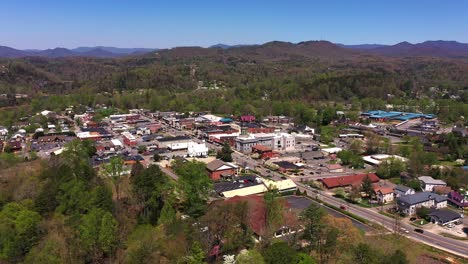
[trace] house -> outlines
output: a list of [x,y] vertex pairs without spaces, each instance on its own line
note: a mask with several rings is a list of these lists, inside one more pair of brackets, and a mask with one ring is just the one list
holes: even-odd
[[402,196],[397,199],[397,205],[400,211],[408,215],[413,215],[416,213],[416,209],[422,207],[434,208],[438,209],[447,207],[447,197],[442,196],[431,192],[421,192],[410,195]]
[[446,196],[452,191],[451,187],[447,186],[434,186],[433,191],[433,192],[438,194],[441,195]]
[[413,188],[402,185],[397,185],[394,189],[394,193],[396,198],[403,196],[415,194],[415,190]]
[[203,157],[208,155],[208,152],[209,150],[205,143],[201,143],[189,142],[187,148],[187,155],[190,157]]
[[454,211],[447,209],[443,209],[439,210],[435,210],[429,213],[428,215],[430,218],[432,223],[438,224],[444,226],[458,221],[461,219],[461,215],[458,213]]
[[435,186],[445,186],[447,185],[444,181],[435,179],[429,176],[422,176],[417,178],[420,181],[421,185],[423,191],[432,192]]
[[339,164],[330,164],[326,166],[326,167],[330,173],[340,173],[344,172],[344,171],[343,167]]
[[372,183],[376,183],[380,181],[380,179],[376,174],[372,173],[367,174],[363,173],[365,174],[344,175],[346,176],[333,177],[329,178],[319,179],[319,181],[323,183],[326,188],[331,189],[339,187],[343,187],[360,186],[365,178],[368,177],[369,179]]
[[375,197],[376,197],[379,204],[386,204],[394,201],[394,188],[389,186],[374,186],[373,190]]
[[461,193],[459,192],[453,191],[448,194],[448,201],[455,206],[463,209],[468,208],[468,196]]
[[207,170],[211,179],[214,180],[219,180],[222,178],[235,176],[237,172],[237,168],[233,164],[227,163],[221,160],[217,159],[207,164],[206,167]]

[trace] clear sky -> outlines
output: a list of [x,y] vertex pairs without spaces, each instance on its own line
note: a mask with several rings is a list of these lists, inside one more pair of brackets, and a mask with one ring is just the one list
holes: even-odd
[[102,45],[121,47],[138,47],[165,48],[177,46],[207,46],[218,43],[235,44],[257,44],[275,40],[296,42],[308,40],[327,40],[338,43],[353,44],[369,43],[394,44],[402,41],[417,42],[428,40],[455,40],[468,43],[468,0],[328,0],[324,1],[304,0],[265,1],[227,0],[206,1],[200,0],[171,0],[165,1],[149,0],[0,0],[0,44],[21,49],[90,46]]

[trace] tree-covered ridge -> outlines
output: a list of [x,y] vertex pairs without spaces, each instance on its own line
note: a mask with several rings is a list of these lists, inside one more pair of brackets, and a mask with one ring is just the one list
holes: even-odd
[[[302,44],[273,42],[258,46],[253,46],[229,49],[186,47],[160,51],[134,57],[114,59],[79,58],[65,58],[49,59],[35,57],[11,60],[1,60],[0,65],[5,67],[0,77],[0,89],[17,88],[23,92],[31,92],[32,87],[37,92],[42,91],[46,93],[62,93],[86,86],[101,92],[125,89],[154,89],[168,91],[186,91],[195,89],[200,80],[207,86],[215,81],[222,87],[233,89],[251,88],[260,90],[259,93],[271,92],[271,97],[311,99],[346,99],[352,96],[367,97],[384,97],[389,93],[400,95],[426,91],[431,86],[455,89],[461,89],[468,85],[468,65],[465,59],[452,59],[421,57],[401,58],[392,58],[361,53],[356,51],[342,48],[326,42],[306,42]],[[298,95],[308,96],[303,98]]]

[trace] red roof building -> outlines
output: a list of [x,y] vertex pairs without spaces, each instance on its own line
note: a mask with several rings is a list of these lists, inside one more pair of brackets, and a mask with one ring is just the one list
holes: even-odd
[[374,183],[379,182],[380,178],[375,174],[374,173],[370,173],[368,174],[358,174],[341,176],[329,178],[320,179],[320,180],[324,185],[326,188],[331,189],[339,187],[360,186],[367,175],[373,184]]
[[273,150],[269,147],[262,145],[259,144],[259,145],[252,146],[252,153],[258,153],[262,159],[271,158],[277,155],[277,153],[273,152]]

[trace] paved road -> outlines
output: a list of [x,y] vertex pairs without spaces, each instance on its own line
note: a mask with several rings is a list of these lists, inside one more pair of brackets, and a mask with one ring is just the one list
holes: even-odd
[[[324,192],[313,189],[298,182],[296,183],[301,191],[306,190],[311,197],[316,197],[318,194],[318,198],[327,203],[339,207],[345,203],[348,211],[354,214],[381,225],[390,230],[394,230],[395,226],[395,220],[389,217],[380,214],[372,210],[349,204]],[[403,235],[411,239],[419,241],[436,248],[438,248],[463,257],[468,258],[468,242],[453,239],[444,237],[443,236],[428,232],[421,234],[413,231],[415,227],[401,222],[399,226],[411,232],[407,233],[403,233]]]

